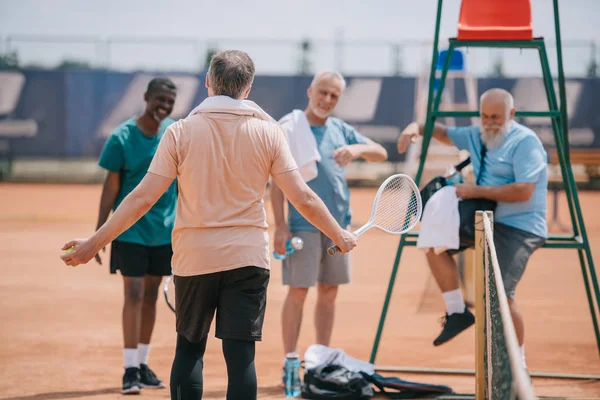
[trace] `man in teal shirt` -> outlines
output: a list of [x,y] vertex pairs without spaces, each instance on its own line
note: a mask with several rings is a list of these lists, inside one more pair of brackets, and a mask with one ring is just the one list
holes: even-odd
[[[148,357],[151,337],[155,321],[158,291],[162,278],[171,274],[171,259],[172,255],[171,236],[176,212],[177,192],[175,181],[151,209],[135,224],[119,236],[111,245],[110,272],[115,273],[119,269],[124,280],[124,302],[122,318],[124,341],[124,369],[122,393],[139,393],[143,387],[156,388],[166,387],[148,367]],[[97,226],[97,230],[105,223],[109,215],[139,183],[144,178],[165,130],[174,121],[168,118],[173,109],[176,96],[176,87],[170,79],[156,78],[150,81],[144,96],[146,106],[143,114],[125,121],[112,132],[104,147],[99,160],[99,165],[108,171],[103,188]],[[100,254],[95,259],[101,264]]]
[[[351,221],[350,194],[346,178],[346,166],[351,162],[360,158],[369,161],[383,161],[387,159],[387,152],[382,146],[359,134],[353,127],[341,120],[331,116],[346,86],[343,76],[336,72],[323,72],[316,75],[307,91],[309,101],[305,110],[295,110],[282,118],[280,122],[286,131],[292,152],[301,170],[303,166],[300,153],[307,151],[307,146],[297,141],[294,135],[307,135],[308,143],[313,143],[315,155],[319,156],[312,174],[303,176],[308,185],[323,201],[332,215],[343,228],[348,227]],[[283,260],[283,283],[289,287],[282,313],[282,333],[286,359],[297,357],[297,345],[302,319],[303,307],[309,288],[317,286],[317,302],[315,310],[315,321],[316,339],[314,343],[329,346],[334,322],[335,302],[339,285],[350,283],[350,263],[348,254],[331,257],[326,254],[326,249],[334,243],[310,223],[289,203],[288,221],[284,216],[284,194],[274,183],[271,194],[276,227],[274,242],[275,252],[284,255],[287,241],[296,235],[304,241],[303,249]]]

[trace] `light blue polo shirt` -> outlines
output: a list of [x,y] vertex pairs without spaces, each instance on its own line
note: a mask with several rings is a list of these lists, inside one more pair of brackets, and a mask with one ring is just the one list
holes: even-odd
[[[329,117],[324,126],[311,126],[311,130],[316,140],[321,159],[317,164],[318,176],[306,184],[321,198],[337,222],[343,227],[349,226],[351,221],[350,196],[349,188],[346,179],[346,168],[337,165],[332,154],[336,149],[348,145],[369,143],[368,139],[361,135],[351,126],[337,118]],[[316,231],[316,227],[311,224],[289,203],[289,226],[291,230]]]
[[[546,238],[548,237],[548,230],[546,221],[548,177],[547,162],[547,155],[539,138],[532,130],[513,121],[505,139],[497,148],[487,150],[483,172],[480,183],[483,186],[496,186],[519,182],[535,183],[535,188],[532,196],[528,201],[516,202],[498,202],[494,217],[494,221]],[[481,166],[481,152],[482,144],[479,124],[467,127],[451,127],[447,129],[448,136],[457,148],[469,151],[474,173],[477,177]]]

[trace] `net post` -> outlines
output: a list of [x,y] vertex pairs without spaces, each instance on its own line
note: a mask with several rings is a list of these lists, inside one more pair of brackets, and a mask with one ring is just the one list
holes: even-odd
[[462,284],[463,296],[466,302],[471,304],[475,304],[474,281],[474,271],[475,265],[474,250],[469,248],[462,253],[463,257],[462,264]]
[[485,365],[484,361],[485,353],[485,265],[484,257],[486,243],[484,235],[483,211],[476,211],[475,220],[475,240],[474,261],[475,265],[474,272],[474,288],[475,294],[474,298],[475,308],[475,328],[476,332],[475,339],[475,364],[476,386],[475,395],[476,400],[485,400],[485,394],[486,383],[485,374]]

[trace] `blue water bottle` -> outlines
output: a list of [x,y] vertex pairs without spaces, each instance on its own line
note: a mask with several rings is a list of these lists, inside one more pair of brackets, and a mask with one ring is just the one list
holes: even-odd
[[273,252],[273,256],[278,260],[283,260],[298,250],[301,250],[303,247],[303,240],[298,237],[294,237],[288,241],[286,245],[286,253],[282,255],[275,252]]
[[301,362],[299,359],[298,355],[290,354],[286,356],[284,370],[285,368],[285,394],[286,398],[299,398],[301,395],[301,389],[300,368]]

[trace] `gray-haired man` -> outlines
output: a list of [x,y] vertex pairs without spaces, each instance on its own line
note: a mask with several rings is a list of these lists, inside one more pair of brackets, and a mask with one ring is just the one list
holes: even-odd
[[176,290],[176,316],[177,344],[171,375],[171,396],[172,400],[201,399],[203,388],[203,359],[210,327],[216,310],[216,336],[221,339],[228,375],[227,400],[254,400],[257,396],[257,382],[254,362],[256,341],[261,340],[270,264],[269,244],[263,199],[266,184],[270,175],[303,215],[327,235],[346,253],[356,246],[356,237],[339,226],[319,197],[302,181],[280,126],[253,102],[242,101],[249,95],[254,76],[254,64],[247,54],[239,51],[224,51],[213,56],[206,81],[209,97],[186,118],[170,126],[165,133],[145,178],[121,204],[111,219],[89,239],[70,241],[63,249],[75,245],[74,252],[61,256],[68,266],[88,262],[102,247],[142,216],[177,177],[179,191],[178,204],[173,239],[173,256],[172,265]]
[[[283,283],[289,287],[282,313],[282,330],[285,355],[292,357],[296,355],[304,303],[310,287],[317,286],[317,302],[315,312],[316,344],[330,346],[338,285],[350,283],[350,266],[348,254],[329,257],[325,251],[333,243],[324,235],[291,204],[287,222],[284,216],[284,195],[275,183],[271,193],[276,227],[274,246],[277,253],[284,254],[287,241],[294,235],[304,239],[303,250],[293,254],[283,261]],[[315,76],[307,92],[309,103],[304,111],[296,110],[282,118],[280,122],[286,131],[294,155],[303,150],[294,147],[295,139],[292,135],[307,135],[313,137],[320,159],[316,165],[316,176],[305,177],[309,186],[324,202],[338,223],[344,227],[349,226],[351,218],[349,203],[350,194],[346,179],[346,165],[360,157],[368,161],[383,161],[387,159],[387,152],[382,146],[359,134],[354,128],[343,121],[331,116],[346,86],[344,78],[338,72],[321,72]]]

